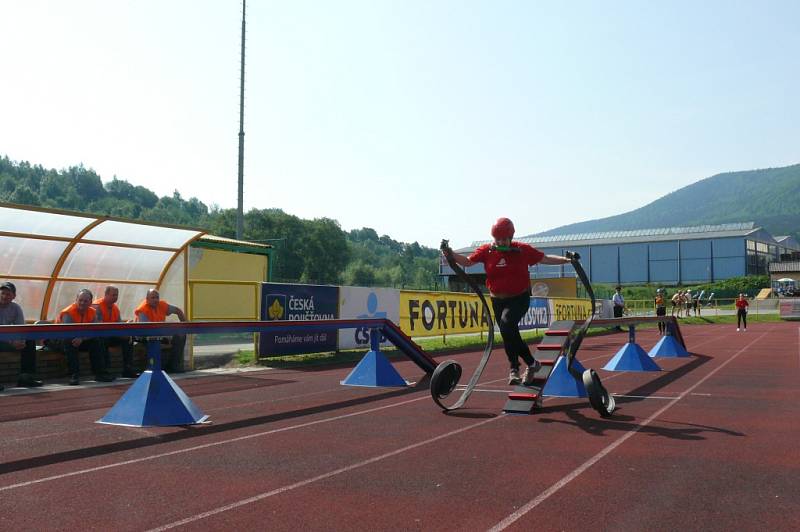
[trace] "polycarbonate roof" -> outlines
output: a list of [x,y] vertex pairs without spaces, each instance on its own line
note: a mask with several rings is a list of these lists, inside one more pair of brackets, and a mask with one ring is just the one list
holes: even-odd
[[97,287],[103,284],[119,285],[121,293],[133,286],[158,287],[172,262],[193,241],[203,235],[204,231],[149,224],[84,214],[0,204],[0,281],[10,280],[17,288],[17,301],[23,308],[27,319],[52,319],[54,312],[71,303],[75,296],[76,287]]

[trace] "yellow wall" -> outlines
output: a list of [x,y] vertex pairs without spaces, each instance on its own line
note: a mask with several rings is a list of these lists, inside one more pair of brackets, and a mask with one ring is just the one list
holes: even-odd
[[258,319],[260,300],[260,284],[267,280],[268,256],[200,248],[190,248],[188,280],[189,286],[189,318],[199,320],[232,319]]
[[188,280],[224,280],[257,281],[262,282],[267,280],[268,257],[264,255],[258,255],[202,248],[191,248],[189,260],[190,264]]

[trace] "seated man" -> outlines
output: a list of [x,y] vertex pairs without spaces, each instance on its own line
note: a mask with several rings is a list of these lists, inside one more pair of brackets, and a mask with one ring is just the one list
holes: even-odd
[[[9,342],[0,342],[0,351],[20,351],[20,372],[17,385],[23,387],[41,387],[43,383],[35,378],[36,370],[36,359],[35,342],[31,340],[13,340]],[[22,308],[17,303],[13,302],[16,296],[16,286],[10,282],[5,282],[0,285],[0,325],[25,325],[25,320]],[[4,389],[0,385],[0,390]]]
[[[107,371],[103,354],[102,342],[100,338],[73,338],[63,342],[62,346],[68,362],[70,377],[69,385],[76,385],[80,384],[79,350],[89,350],[92,369],[97,381],[110,382],[114,380]],[[60,312],[54,322],[59,323],[93,323],[98,321],[97,311],[92,307],[92,294],[88,289],[83,289],[78,292],[75,302]]]
[[[155,289],[149,289],[145,298],[135,310],[135,321],[140,322],[165,322],[167,316],[175,314],[181,322],[186,321],[186,317],[183,311],[179,308],[169,304],[165,301],[161,301],[159,292]],[[179,372],[183,371],[183,353],[186,340],[186,335],[174,335],[171,339],[171,355],[168,361],[164,359],[162,354],[162,368],[169,372]]]
[[[119,290],[116,286],[108,285],[105,289],[103,298],[96,298],[91,306],[96,310],[98,317],[98,321],[106,323],[115,323],[122,322],[119,309],[116,303],[119,296]],[[130,337],[105,337],[103,342],[104,346],[104,363],[107,368],[110,364],[110,358],[108,350],[108,346],[120,346],[122,351],[123,365],[122,377],[131,378],[135,378],[140,375],[133,369],[133,348]]]

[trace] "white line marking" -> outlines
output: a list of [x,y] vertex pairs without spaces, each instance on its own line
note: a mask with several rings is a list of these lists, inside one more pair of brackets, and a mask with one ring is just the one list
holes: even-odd
[[357,416],[400,406],[429,398],[428,394],[424,396],[392,404],[333,417],[290,426],[224,440],[157,454],[80,470],[0,487],[0,492],[65,478],[152,460],[159,458],[176,455],[198,450],[214,447],[269,435],[326,423]]
[[546,500],[611,452],[642,429],[650,424],[659,416],[678,402],[735,359],[746,350],[768,334],[765,332],[716,368],[696,383],[653,414],[639,425],[619,438],[546,490],[491,528],[489,532],[502,531]]
[[438,436],[422,441],[337,469],[288,485],[266,492],[177,521],[150,530],[147,532],[159,532],[180,526],[265,499],[272,496],[281,494],[291,490],[353,470],[379,461],[461,433],[504,418],[505,414],[501,414],[496,417],[484,420]]
[[644,399],[652,399],[671,400],[675,398],[675,396],[666,397],[664,396],[649,396],[631,395],[612,393],[611,395],[615,397],[633,398]]

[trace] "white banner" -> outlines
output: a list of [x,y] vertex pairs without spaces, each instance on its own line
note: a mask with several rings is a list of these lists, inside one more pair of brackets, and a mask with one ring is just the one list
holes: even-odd
[[[341,286],[339,292],[339,317],[343,319],[372,318],[386,318],[399,325],[400,291],[395,289]],[[339,349],[369,348],[369,331],[359,327],[358,329],[339,329]],[[387,340],[380,345],[391,345]]]

